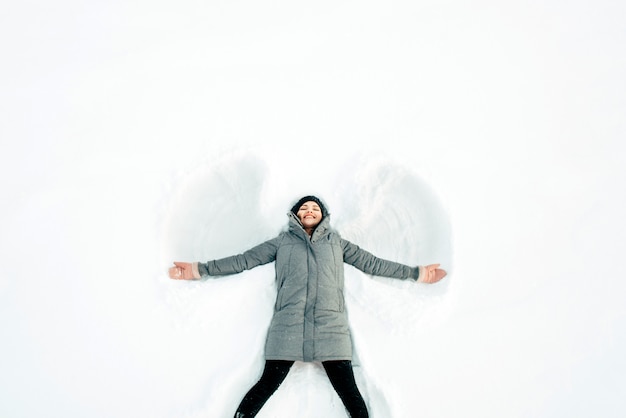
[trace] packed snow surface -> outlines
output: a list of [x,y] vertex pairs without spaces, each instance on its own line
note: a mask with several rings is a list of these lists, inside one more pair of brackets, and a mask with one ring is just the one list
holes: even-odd
[[[65,0],[7,5],[0,20],[1,191],[0,276],[0,416],[14,418],[48,417],[79,418],[228,418],[262,371],[264,342],[276,294],[273,263],[233,276],[190,282],[167,279],[167,269],[173,261],[203,261],[236,254],[278,234],[287,224],[286,212],[300,195],[317,194],[329,205],[332,226],[346,238],[381,257],[413,265],[440,262],[450,275],[434,286],[368,276],[346,265],[346,300],[354,341],[356,378],[374,418],[485,418],[622,417],[626,415],[626,270],[621,260],[626,252],[625,83],[626,6],[614,1],[545,2],[235,2],[151,1],[80,3]],[[258,418],[337,418],[347,416],[320,364],[297,363]]]

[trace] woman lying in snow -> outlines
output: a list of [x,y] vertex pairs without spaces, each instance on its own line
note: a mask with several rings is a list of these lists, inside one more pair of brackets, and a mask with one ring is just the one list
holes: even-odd
[[274,313],[267,336],[265,348],[266,364],[261,378],[244,397],[237,410],[235,418],[254,417],[283,381],[295,361],[321,362],[329,378],[351,417],[355,418],[368,417],[367,408],[356,384],[352,368],[352,343],[344,299],[344,276],[343,263],[348,263],[368,274],[401,279],[412,279],[422,283],[435,283],[447,275],[437,264],[414,267],[378,258],[341,237],[329,225],[329,213],[321,200],[314,196],[304,196],[289,211],[289,227],[287,231],[241,254],[205,263],[175,262],[168,275],[173,279],[199,279],[204,276],[217,276],[233,274],[275,261],[276,278],[278,290]]

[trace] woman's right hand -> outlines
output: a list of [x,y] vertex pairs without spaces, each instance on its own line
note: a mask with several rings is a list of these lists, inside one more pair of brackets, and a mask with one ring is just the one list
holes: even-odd
[[174,262],[174,267],[169,268],[169,276],[171,279],[182,280],[186,280],[201,279],[200,275],[198,271],[197,263],[178,262]]
[[444,270],[439,268],[440,264],[432,264],[425,266],[419,266],[419,271],[418,282],[431,284],[439,281],[444,278],[448,273]]

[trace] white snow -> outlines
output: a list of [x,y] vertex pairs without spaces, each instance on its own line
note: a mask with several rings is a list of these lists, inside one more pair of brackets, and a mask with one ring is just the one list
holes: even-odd
[[[378,255],[410,264],[440,262],[451,273],[443,282],[430,286],[369,277],[347,266],[346,293],[355,344],[355,375],[375,418],[541,417],[623,417],[626,413],[626,272],[621,259],[626,251],[625,136],[625,5],[612,1],[474,2],[234,2],[152,1],[80,3],[64,0],[50,4],[40,1],[7,4],[0,18],[1,154],[0,317],[0,417],[228,418],[262,370],[264,340],[275,294],[272,264],[231,277],[193,282],[170,281],[165,274],[172,260],[206,260],[238,253],[277,234],[285,225],[289,205],[302,194],[315,193],[328,201],[333,225],[347,238]],[[298,363],[258,418],[347,416],[320,365]]]

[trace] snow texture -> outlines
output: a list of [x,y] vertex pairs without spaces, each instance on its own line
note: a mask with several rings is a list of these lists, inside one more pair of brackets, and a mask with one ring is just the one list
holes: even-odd
[[[346,238],[379,256],[410,264],[438,262],[451,273],[443,282],[431,286],[368,276],[346,266],[346,299],[355,345],[355,375],[374,418],[622,417],[626,415],[626,272],[621,259],[626,251],[625,86],[626,5],[613,1],[543,2],[263,2],[131,1],[46,3],[38,1],[7,4],[0,19],[0,143],[0,191],[4,197],[0,212],[0,417],[228,418],[262,371],[264,342],[276,291],[272,264],[229,277],[192,282],[172,281],[165,274],[172,261],[206,260],[235,254],[276,235],[287,225],[286,211],[298,197],[312,192],[327,201],[335,228]],[[258,416],[264,418],[347,416],[319,364],[296,363],[283,385]]]

